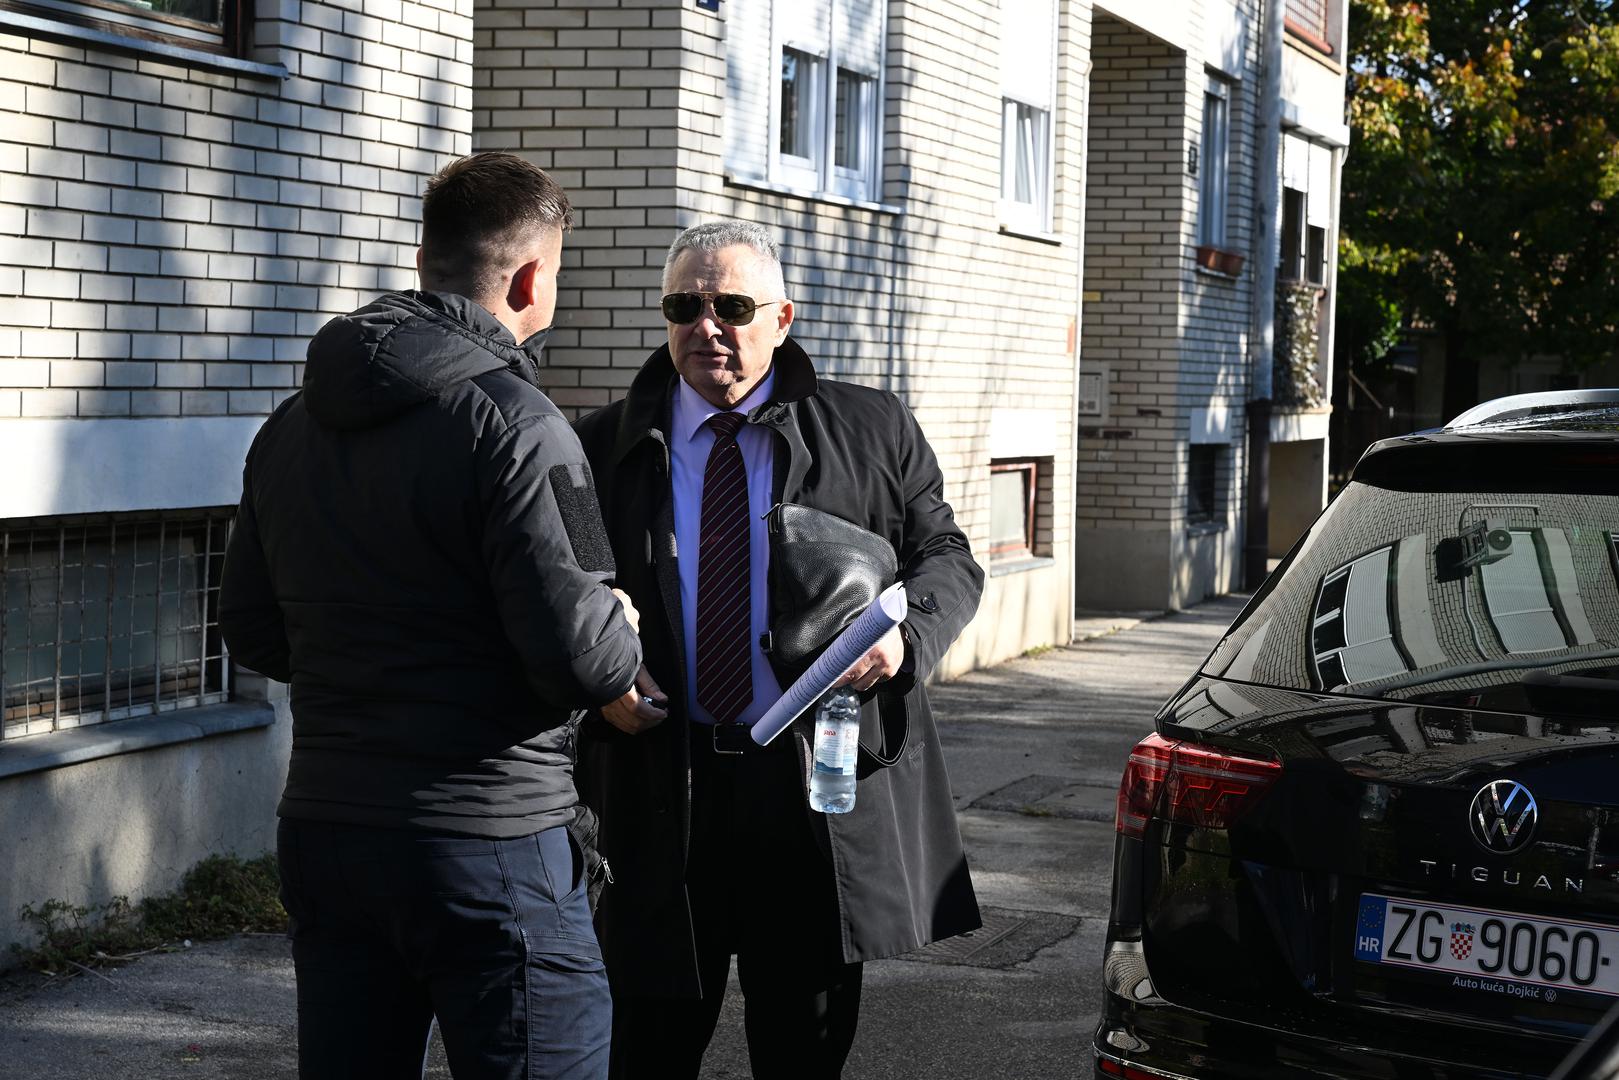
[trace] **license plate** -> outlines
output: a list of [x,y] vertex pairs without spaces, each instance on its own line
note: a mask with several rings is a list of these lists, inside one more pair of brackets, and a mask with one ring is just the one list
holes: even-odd
[[1455,974],[1464,989],[1495,989],[1489,984],[1501,980],[1619,997],[1619,928],[1572,920],[1553,920],[1493,910],[1438,905],[1364,893],[1360,901],[1354,956],[1359,960]]

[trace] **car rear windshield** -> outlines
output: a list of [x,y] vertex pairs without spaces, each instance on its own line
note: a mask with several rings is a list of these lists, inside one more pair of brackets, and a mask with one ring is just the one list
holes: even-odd
[[1241,616],[1205,664],[1204,673],[1232,680],[1349,696],[1508,711],[1610,715],[1619,704],[1619,445],[1612,436],[1541,434],[1498,440],[1452,435],[1432,437],[1367,459]]

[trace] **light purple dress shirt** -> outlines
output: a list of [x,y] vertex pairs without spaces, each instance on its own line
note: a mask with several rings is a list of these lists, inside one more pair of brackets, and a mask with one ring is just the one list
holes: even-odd
[[[704,472],[715,435],[705,420],[721,411],[679,379],[671,411],[671,477],[685,660],[688,714],[695,723],[713,724],[715,719],[696,702],[696,634],[699,545]],[[768,535],[764,517],[773,504],[774,432],[750,423],[739,430],[738,441],[747,474],[750,523],[750,654],[754,698],[738,717],[740,723],[752,724],[781,696],[781,688],[758,642],[768,629]],[[738,407],[747,412],[771,399],[774,375],[771,371]]]

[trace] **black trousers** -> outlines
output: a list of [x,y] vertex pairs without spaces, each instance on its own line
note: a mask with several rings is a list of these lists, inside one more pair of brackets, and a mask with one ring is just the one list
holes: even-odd
[[862,965],[842,963],[840,921],[831,862],[813,833],[793,741],[785,735],[771,748],[736,756],[715,754],[709,729],[693,725],[692,826],[687,875],[703,996],[697,1000],[615,996],[611,1074],[614,1080],[695,1080],[717,1023],[734,954],[744,1001],[745,1029],[752,1073],[756,1080],[820,1080],[840,1077],[857,1029]]

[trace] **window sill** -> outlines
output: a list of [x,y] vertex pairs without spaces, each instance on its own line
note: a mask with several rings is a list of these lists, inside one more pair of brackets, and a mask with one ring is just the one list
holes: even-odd
[[1059,234],[1003,223],[999,227],[999,234],[1035,241],[1053,246],[1060,246],[1065,242]]
[[1199,265],[1194,267],[1198,276],[1228,285],[1233,285],[1239,283],[1241,279],[1240,275],[1228,274]]
[[1225,532],[1227,528],[1226,523],[1219,521],[1188,523],[1185,528],[1188,536],[1205,536]]
[[1291,19],[1286,19],[1284,23],[1284,41],[1316,61],[1340,74],[1344,73],[1344,67],[1333,44],[1311,32]]
[[898,216],[903,215],[904,210],[898,206],[853,199],[840,195],[766,181],[735,177],[728,174],[723,178],[726,186],[761,192],[798,198],[822,203]]
[[40,37],[161,59],[185,66],[251,77],[281,80],[290,77],[285,65],[251,61],[168,43],[145,40],[7,10],[0,10],[0,27],[26,37]]
[[276,720],[275,707],[267,702],[239,701],[25,737],[0,743],[0,779],[84,763],[106,757],[204,739],[213,736],[270,727]]
[[1057,565],[1052,557],[1041,557],[1029,556],[996,560],[992,558],[989,568],[989,577],[996,577],[1047,568]]

